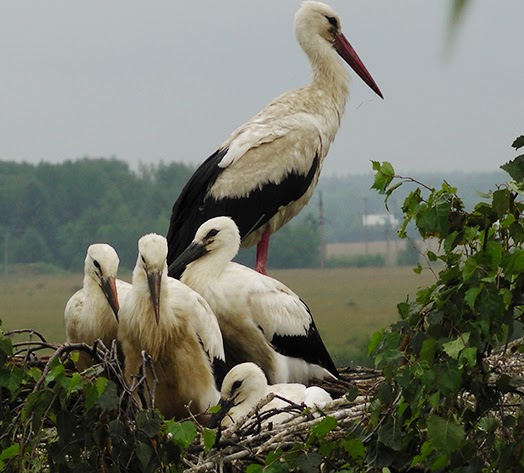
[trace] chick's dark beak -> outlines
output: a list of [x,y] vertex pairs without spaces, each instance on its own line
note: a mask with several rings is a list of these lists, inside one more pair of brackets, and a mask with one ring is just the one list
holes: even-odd
[[161,280],[162,272],[147,272],[147,278],[150,292],[154,311],[156,323],[159,324],[160,310],[160,296]]
[[231,408],[234,404],[234,398],[227,399],[221,398],[218,404],[219,410],[211,415],[208,426],[211,428],[216,428],[220,425],[222,421],[226,416]]
[[169,267],[168,272],[169,276],[178,279],[181,277],[187,265],[203,256],[208,252],[205,246],[196,242],[192,242],[178,257]]
[[119,319],[118,320],[119,305],[118,296],[116,286],[116,281],[114,277],[101,277],[101,287],[104,294],[114,314],[118,323]]

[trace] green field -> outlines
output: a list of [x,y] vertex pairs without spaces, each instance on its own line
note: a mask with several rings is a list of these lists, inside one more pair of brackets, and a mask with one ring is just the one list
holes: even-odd
[[[411,268],[357,268],[316,270],[286,270],[270,271],[270,275],[282,281],[297,293],[310,307],[321,335],[338,365],[346,365],[352,361],[363,362],[368,341],[372,333],[396,320],[396,304],[406,299],[406,295],[414,295],[418,287],[432,283],[432,276],[428,274],[416,275]],[[82,285],[82,275],[67,273],[55,275],[32,274],[26,270],[19,270],[13,275],[0,277],[0,315],[3,331],[18,328],[29,328],[39,331],[51,342],[64,342],[63,310],[68,298]],[[122,279],[129,280],[131,274],[122,274]]]

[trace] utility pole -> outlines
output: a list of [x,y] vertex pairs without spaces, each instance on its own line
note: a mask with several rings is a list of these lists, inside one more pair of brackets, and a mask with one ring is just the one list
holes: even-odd
[[325,223],[323,203],[322,193],[323,192],[319,191],[319,219],[318,217],[319,225],[318,223],[319,229],[319,235],[320,243],[319,241],[320,251],[320,267],[323,268],[325,267],[326,252],[326,248],[324,232],[324,227]]
[[368,224],[367,217],[368,213],[367,206],[367,198],[363,198],[364,204],[364,214],[363,221],[364,231],[365,249],[365,253],[366,257],[369,253],[368,242]]

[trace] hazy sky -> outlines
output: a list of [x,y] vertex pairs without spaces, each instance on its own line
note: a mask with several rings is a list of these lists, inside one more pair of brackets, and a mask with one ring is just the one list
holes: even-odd
[[[201,163],[231,132],[280,93],[310,82],[309,66],[293,35],[293,18],[300,0],[221,0],[182,1],[91,0],[82,2],[67,0],[3,2],[0,17],[0,159],[35,162],[43,160],[55,162],[86,156],[114,156],[129,163],[167,161]],[[516,155],[509,149],[513,139],[524,132],[524,28],[524,4],[523,0],[473,1],[451,54],[445,53],[448,2],[443,0],[331,0],[331,4],[341,16],[343,29],[385,95],[383,102],[352,73],[351,97],[341,127],[325,163],[324,174],[370,172],[370,160],[390,160],[398,171],[496,170],[500,164]]]

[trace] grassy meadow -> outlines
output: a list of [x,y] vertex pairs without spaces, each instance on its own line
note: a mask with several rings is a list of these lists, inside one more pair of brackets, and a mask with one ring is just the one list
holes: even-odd
[[[344,366],[352,362],[365,363],[367,343],[371,334],[396,320],[396,304],[415,294],[417,289],[432,282],[431,274],[416,275],[409,267],[384,267],[380,268],[354,268],[287,270],[269,271],[270,275],[280,280],[296,292],[310,307],[319,330],[337,365]],[[82,284],[82,274],[63,273],[53,274],[33,274],[27,269],[18,268],[13,275],[0,275],[0,318],[3,330],[29,328],[41,332],[49,342],[64,342],[63,311],[67,300]],[[130,281],[130,272],[119,276]]]

